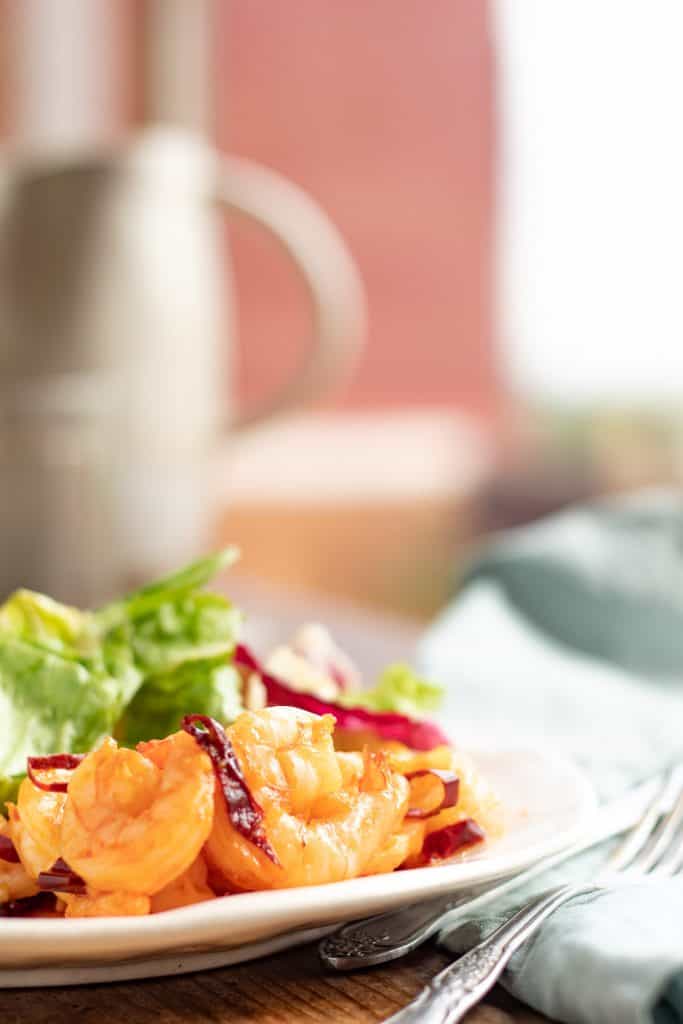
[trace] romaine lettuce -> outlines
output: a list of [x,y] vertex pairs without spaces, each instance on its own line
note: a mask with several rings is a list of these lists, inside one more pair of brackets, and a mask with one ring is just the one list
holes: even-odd
[[167,673],[150,677],[140,689],[126,710],[117,730],[117,736],[120,742],[131,746],[150,737],[163,737],[178,730],[185,714],[192,713],[207,715],[222,723],[230,723],[244,710],[241,697],[241,681],[238,671],[223,657],[212,659],[189,661]]
[[240,615],[225,597],[199,590],[213,575],[236,560],[236,549],[229,548],[94,612],[83,612],[29,591],[17,591],[0,609],[0,801],[8,799],[17,787],[28,756],[62,752],[84,752],[96,746],[106,734],[119,733],[130,742],[167,735],[187,712],[209,714],[225,722],[241,711],[236,673],[228,662],[239,635]]
[[438,708],[443,698],[443,688],[420,677],[406,664],[392,664],[384,670],[374,688],[370,689],[356,689],[341,693],[338,698],[339,703],[347,707],[363,707],[376,711],[394,712],[413,717],[420,717]]

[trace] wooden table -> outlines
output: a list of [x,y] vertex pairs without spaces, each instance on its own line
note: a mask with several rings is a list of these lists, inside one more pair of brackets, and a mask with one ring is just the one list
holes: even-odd
[[[198,1024],[346,1024],[366,1024],[381,1021],[407,1003],[431,977],[447,963],[447,957],[430,945],[393,965],[345,975],[325,972],[320,966],[314,946],[306,946],[252,963],[168,979],[64,989],[12,990],[2,993],[2,1024]],[[468,1024],[542,1024],[547,1020],[514,1002],[499,989],[467,1017]]]

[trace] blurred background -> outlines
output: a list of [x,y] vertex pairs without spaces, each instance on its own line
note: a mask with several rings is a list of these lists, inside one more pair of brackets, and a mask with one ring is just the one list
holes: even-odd
[[27,584],[72,601],[90,602],[226,540],[241,545],[243,581],[324,595],[415,619],[427,619],[445,602],[470,551],[491,531],[531,520],[577,499],[679,480],[681,467],[683,154],[680,123],[682,8],[675,0],[572,0],[382,0],[342,3],[325,0],[0,0],[0,590]]

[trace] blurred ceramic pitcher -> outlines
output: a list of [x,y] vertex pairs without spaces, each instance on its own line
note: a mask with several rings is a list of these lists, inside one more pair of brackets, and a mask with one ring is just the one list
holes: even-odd
[[[224,435],[319,396],[350,369],[364,334],[364,303],[356,269],[335,228],[306,194],[271,171],[242,160],[221,157],[196,136],[174,130],[148,129],[125,149],[78,159],[17,161],[3,168],[0,186],[0,595],[19,585],[41,589],[63,599],[87,603],[102,600],[133,581],[190,559],[207,544],[215,510],[212,501],[212,462]],[[261,408],[234,411],[229,393],[234,313],[218,207],[252,218],[274,234],[307,284],[314,324],[312,341],[292,378]]]

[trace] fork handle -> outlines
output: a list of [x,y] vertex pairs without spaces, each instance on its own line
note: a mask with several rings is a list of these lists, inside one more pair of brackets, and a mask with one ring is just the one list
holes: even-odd
[[556,909],[576,896],[596,890],[594,885],[586,886],[566,886],[547,892],[535,901],[525,906],[500,926],[489,936],[437,975],[410,1004],[387,1020],[384,1024],[455,1024],[490,991],[515,951],[525,942]]

